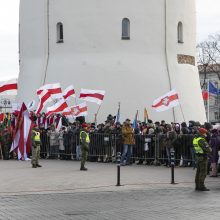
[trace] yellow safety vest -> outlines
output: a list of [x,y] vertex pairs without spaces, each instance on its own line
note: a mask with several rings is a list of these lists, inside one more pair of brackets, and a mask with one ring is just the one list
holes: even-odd
[[34,131],[33,131],[35,135],[34,137],[34,141],[39,142],[40,142],[40,132]]
[[90,138],[88,133],[84,131],[81,131],[80,134],[80,140],[82,143],[82,133],[85,133],[86,135],[86,143],[90,144],[88,143],[90,143]]
[[204,153],[203,149],[199,146],[198,142],[202,139],[205,139],[201,137],[197,137],[199,138],[194,138],[193,141],[194,148],[195,152],[195,154],[204,154]]

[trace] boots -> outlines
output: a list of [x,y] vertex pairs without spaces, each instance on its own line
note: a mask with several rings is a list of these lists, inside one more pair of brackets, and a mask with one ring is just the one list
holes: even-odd
[[43,167],[41,165],[38,164],[35,166],[39,167]]
[[37,165],[33,164],[32,163],[32,168],[37,168]]
[[82,167],[81,166],[80,171],[87,171],[88,169],[84,167]]

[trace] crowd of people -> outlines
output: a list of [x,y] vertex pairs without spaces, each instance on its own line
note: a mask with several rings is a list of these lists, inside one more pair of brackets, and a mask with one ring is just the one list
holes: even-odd
[[[189,121],[188,126],[185,122],[181,123],[166,123],[166,121],[156,121],[148,120],[144,122],[137,121],[133,123],[127,118],[123,123],[117,122],[112,115],[108,115],[105,123],[98,124],[94,123],[88,123],[88,131],[90,135],[90,143],[88,155],[88,161],[107,162],[115,162],[117,152],[121,152],[121,165],[130,165],[134,162],[138,164],[163,164],[168,167],[170,166],[170,151],[175,150],[176,165],[185,167],[190,166],[195,167],[195,154],[193,144],[193,138],[198,133],[199,129],[203,127],[208,131],[206,139],[213,149],[209,156],[209,160],[212,165],[212,176],[217,176],[218,153],[220,145],[219,138],[219,129],[213,129],[211,124],[206,123],[202,126],[199,122]],[[41,150],[40,152],[41,158],[72,160],[81,160],[80,133],[84,119],[80,118],[71,124],[66,118],[60,115],[55,115],[46,119],[44,114],[40,115],[30,114],[34,124],[39,127],[41,142]],[[2,158],[7,159],[16,158],[16,152],[10,153],[14,126],[15,128],[16,115],[6,114],[0,117],[1,125],[1,134],[0,138],[1,148],[0,154]],[[57,128],[60,118],[62,118],[62,126],[58,131]]]

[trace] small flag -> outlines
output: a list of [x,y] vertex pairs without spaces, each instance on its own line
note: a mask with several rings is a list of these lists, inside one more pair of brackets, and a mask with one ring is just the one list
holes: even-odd
[[4,81],[0,82],[0,93],[3,93],[5,95],[17,95],[18,86],[17,85],[17,79],[11,79],[13,80]]
[[63,93],[63,98],[67,100],[70,96],[75,97],[75,92],[74,87],[75,86],[71,85],[65,89]]
[[153,103],[152,107],[158,112],[166,111],[167,110],[174,107],[179,105],[180,104],[179,102],[179,98],[177,92],[175,90],[171,90],[171,91],[160,97],[153,101]]
[[146,108],[144,108],[144,120],[145,124],[146,122],[149,118],[148,113]]
[[209,95],[208,91],[202,91],[203,100],[207,101],[209,99]]
[[65,100],[64,99],[60,99],[59,101],[52,106],[47,108],[47,112],[46,115],[47,117],[54,113],[58,113],[63,112],[67,107],[68,109],[68,106]]
[[218,95],[220,94],[220,89],[217,88],[213,85],[214,84],[209,81],[208,88],[208,92],[213,94]]
[[68,108],[66,109],[61,113],[64,113],[62,114],[66,116],[70,115],[74,117],[87,116],[88,114],[88,109],[86,103],[86,102],[79,104]]
[[85,101],[94,102],[98,104],[99,105],[101,104],[104,98],[105,92],[106,91],[100,90],[95,90],[81,89],[80,96],[79,98],[85,100]]
[[138,109],[137,112],[136,112],[134,120],[132,124],[133,129],[137,129],[138,127]]

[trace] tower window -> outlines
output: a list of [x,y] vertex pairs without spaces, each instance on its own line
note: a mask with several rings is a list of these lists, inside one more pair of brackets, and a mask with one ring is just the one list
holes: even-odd
[[184,43],[183,40],[183,26],[182,22],[179,22],[178,24],[177,31],[178,37],[177,35],[178,39],[178,43]]
[[129,40],[130,38],[130,22],[128,18],[124,18],[122,21],[122,39],[125,40]]
[[58,24],[57,22],[57,43],[63,43],[64,42],[63,38],[64,40],[63,33],[63,25],[60,21]]

